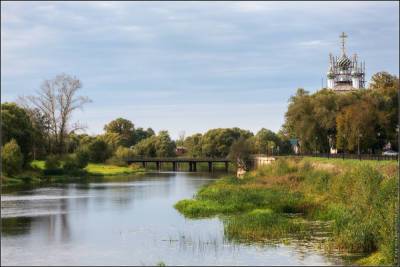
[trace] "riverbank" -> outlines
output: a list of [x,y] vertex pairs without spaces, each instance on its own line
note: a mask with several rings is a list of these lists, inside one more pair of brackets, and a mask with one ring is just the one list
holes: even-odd
[[80,180],[87,179],[91,177],[103,177],[140,174],[145,173],[144,169],[134,165],[128,166],[119,166],[107,164],[95,163],[89,163],[83,170],[73,174],[69,174],[63,173],[51,175],[47,175],[44,173],[45,169],[45,162],[36,160],[31,162],[29,169],[24,171],[20,174],[13,177],[6,177],[2,176],[1,179],[2,186],[16,186],[30,184],[39,184],[45,182],[67,182],[72,180],[75,181]]
[[273,239],[281,239],[294,238],[306,241],[315,234],[315,223],[330,235],[321,245],[326,251],[340,251],[364,255],[363,259],[357,261],[358,264],[383,265],[390,265],[395,263],[397,193],[398,183],[398,167],[395,161],[367,161],[307,158],[299,159],[288,158],[279,160],[272,164],[248,173],[242,181],[231,176],[221,179],[203,188],[191,199],[180,201],[174,206],[187,217],[196,218],[223,215],[226,238],[240,242],[267,241]]

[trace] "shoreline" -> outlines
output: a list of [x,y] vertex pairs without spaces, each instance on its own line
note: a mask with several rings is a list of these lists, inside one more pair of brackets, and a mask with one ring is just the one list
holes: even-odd
[[[314,236],[316,232],[327,232],[328,239],[320,244],[328,253],[336,250],[342,253],[362,254],[363,257],[353,259],[349,264],[376,265],[393,263],[394,252],[391,247],[395,237],[393,220],[395,213],[397,173],[398,171],[397,162],[358,162],[337,160],[304,158],[305,159],[283,159],[247,173],[243,179],[232,177],[225,177],[200,189],[192,199],[179,200],[174,207],[186,217],[192,219],[208,218],[216,216],[227,217],[223,220],[225,235],[231,240],[239,242],[255,242],[294,237],[300,240],[308,240]],[[332,225],[323,230],[318,228],[329,221]],[[383,226],[386,232],[381,231]],[[355,194],[350,192],[360,192]]]

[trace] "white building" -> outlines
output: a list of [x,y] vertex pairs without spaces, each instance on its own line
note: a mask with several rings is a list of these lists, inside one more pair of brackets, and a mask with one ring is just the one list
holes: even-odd
[[329,69],[327,73],[327,85],[328,89],[334,90],[336,92],[347,92],[356,90],[365,87],[365,62],[359,61],[355,53],[351,59],[346,55],[345,48],[345,39],[348,36],[343,32],[340,36],[342,39],[342,53],[340,57],[335,56],[335,58],[331,53],[330,56]]

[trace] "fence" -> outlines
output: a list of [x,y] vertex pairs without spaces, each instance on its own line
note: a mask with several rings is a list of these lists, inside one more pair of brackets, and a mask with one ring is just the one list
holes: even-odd
[[338,154],[320,153],[314,154],[316,153],[312,154],[298,154],[278,155],[273,155],[278,157],[280,156],[284,156],[305,157],[314,157],[331,158],[346,159],[367,160],[398,160],[398,155],[390,155],[370,154],[359,154],[338,153]]

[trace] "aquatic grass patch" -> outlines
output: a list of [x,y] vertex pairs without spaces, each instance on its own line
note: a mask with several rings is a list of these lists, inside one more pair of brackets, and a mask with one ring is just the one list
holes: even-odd
[[301,192],[292,192],[272,189],[254,184],[251,179],[244,181],[239,180],[235,178],[238,182],[232,182],[232,178],[228,177],[217,181],[201,189],[192,200],[181,200],[174,206],[187,217],[194,217],[198,216],[202,217],[215,215],[219,213],[224,214],[234,214],[249,211],[260,208],[268,208],[277,212],[292,213],[302,213],[307,211],[310,207],[313,204],[307,200]]
[[246,241],[250,240],[257,241],[268,239],[279,239],[287,237],[290,235],[295,235],[298,237],[304,237],[307,233],[305,224],[301,222],[301,220],[287,217],[270,209],[255,209],[251,211],[237,216],[231,217],[225,220],[224,227],[224,231],[225,235],[229,240]]
[[[303,219],[311,221],[319,220],[326,221],[330,226],[330,237],[325,247],[332,249],[338,249],[345,252],[358,253],[369,255],[375,255],[362,262],[377,262],[390,265],[395,263],[396,235],[398,192],[398,167],[395,161],[365,161],[334,159],[296,158],[285,158],[251,172],[243,179],[238,179],[231,177],[226,177],[204,187],[198,192],[188,206],[197,212],[191,212],[190,216],[195,217],[199,214],[211,216],[222,214],[228,215],[224,222],[226,234],[234,238],[252,240],[275,238],[289,234],[300,236],[306,233],[302,227],[307,226],[287,217],[288,213],[300,213]],[[183,207],[180,211],[187,217],[187,211]]]
[[229,207],[225,206],[218,205],[217,203],[212,201],[203,200],[185,199],[187,200],[182,200],[176,203],[174,207],[186,217],[191,218],[201,218],[213,216],[217,214],[224,213],[228,213],[233,211],[233,208],[229,210]]

